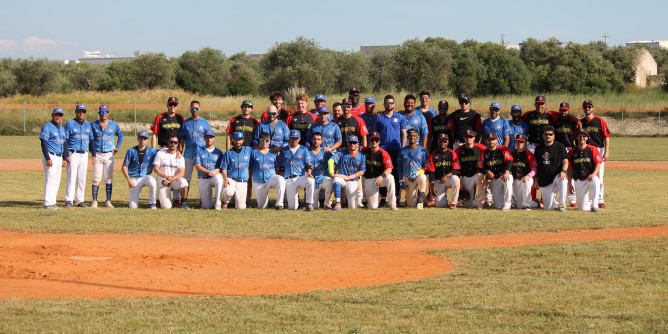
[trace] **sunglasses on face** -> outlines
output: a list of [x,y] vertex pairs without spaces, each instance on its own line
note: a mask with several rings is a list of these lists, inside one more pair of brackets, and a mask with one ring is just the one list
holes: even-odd
[[386,102],[383,104],[388,105],[393,105],[396,103],[394,102]]
[[169,104],[168,107],[171,108],[175,108],[179,105],[175,104]]
[[193,112],[198,111],[201,109],[198,107],[190,107],[190,111]]
[[584,106],[584,109],[593,109],[593,106]]
[[369,140],[372,142],[380,142],[380,139],[378,138],[373,138]]
[[175,145],[179,143],[178,141],[169,141],[168,144],[173,145]]
[[270,140],[266,138],[263,138],[258,141],[260,142],[269,142]]
[[554,136],[554,133],[544,133],[544,136]]

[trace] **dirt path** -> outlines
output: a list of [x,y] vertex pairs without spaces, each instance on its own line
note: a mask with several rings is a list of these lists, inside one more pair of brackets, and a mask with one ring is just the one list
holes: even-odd
[[234,295],[264,295],[361,286],[369,286],[423,279],[454,270],[454,264],[440,257],[427,254],[428,250],[469,249],[538,245],[601,240],[616,240],[668,236],[668,225],[656,227],[536,233],[375,242],[334,242],[260,239],[226,239],[131,235],[28,234],[0,231],[0,298],[58,297],[167,296],[209,294]]
[[[636,170],[659,171],[664,172],[668,171],[668,162],[662,161],[608,161],[606,164],[606,169],[627,170]],[[9,171],[43,171],[42,164],[40,159],[0,159],[0,172]],[[115,170],[120,170],[122,165],[123,159],[115,159]],[[91,170],[90,165],[92,163],[89,158],[89,170]]]

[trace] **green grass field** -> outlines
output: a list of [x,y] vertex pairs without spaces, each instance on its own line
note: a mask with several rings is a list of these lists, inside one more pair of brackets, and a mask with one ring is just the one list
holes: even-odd
[[[362,333],[409,332],[592,332],[668,332],[668,256],[668,238],[659,237],[626,241],[608,241],[496,249],[435,252],[457,263],[456,270],[429,279],[381,286],[258,297],[206,296],[173,298],[45,299],[13,299],[0,301],[0,333],[55,332],[335,332]],[[565,214],[538,211],[450,210],[429,208],[421,212],[413,209],[387,210],[344,210],[340,212],[281,212],[251,209],[243,211],[182,210],[158,211],[126,209],[127,194],[123,177],[117,172],[114,191],[116,209],[59,210],[54,212],[41,209],[43,172],[0,172],[6,190],[0,193],[0,229],[13,231],[134,234],[277,238],[320,240],[386,240],[543,231],[665,225],[668,215],[668,173],[609,170],[606,174],[606,209],[594,214],[569,210]],[[611,159],[622,161],[668,161],[667,138],[613,138]],[[3,158],[39,158],[36,137],[1,137],[4,144],[0,151]],[[65,188],[62,184],[58,198],[62,201]],[[191,193],[198,194],[195,184]]]

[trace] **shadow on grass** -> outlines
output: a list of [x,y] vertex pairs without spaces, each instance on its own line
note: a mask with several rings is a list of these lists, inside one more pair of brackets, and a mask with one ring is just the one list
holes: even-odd
[[0,207],[11,207],[30,208],[43,208],[43,201],[39,200],[36,200],[32,201],[0,201]]
[[571,318],[594,319],[610,319],[628,321],[633,320],[632,316],[618,314],[606,315],[599,315],[577,314],[564,312],[554,311],[528,310],[509,309],[482,307],[464,307],[458,309],[466,311],[474,311],[485,312],[493,314],[514,314],[526,316],[533,316],[557,318]]

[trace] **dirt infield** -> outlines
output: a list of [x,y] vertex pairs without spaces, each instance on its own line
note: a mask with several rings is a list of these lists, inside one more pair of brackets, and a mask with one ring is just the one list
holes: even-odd
[[[655,171],[668,172],[668,164],[664,161],[608,161],[605,166],[608,170],[612,169],[617,170],[638,170]],[[0,159],[0,172],[9,171],[43,171],[41,159]],[[121,159],[115,159],[115,170],[120,170],[123,160]],[[89,158],[89,170],[91,170],[90,164],[92,163]]]
[[554,232],[375,242],[336,242],[258,239],[227,239],[132,235],[30,234],[0,231],[0,299],[15,298],[87,297],[92,298],[131,296],[169,296],[211,294],[230,295],[262,295],[378,285],[423,279],[454,270],[454,264],[441,257],[428,254],[429,250],[470,249],[510,247],[604,240],[616,240],[668,236],[668,224],[658,227]]

